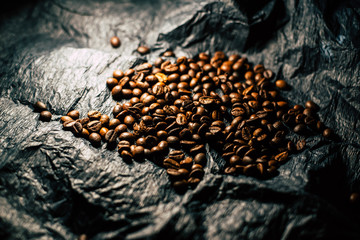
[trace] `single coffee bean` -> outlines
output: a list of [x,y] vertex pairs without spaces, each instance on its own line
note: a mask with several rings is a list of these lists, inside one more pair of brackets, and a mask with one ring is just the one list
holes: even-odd
[[118,38],[120,37],[114,36],[110,38],[110,42],[112,46],[112,47],[116,48],[120,47],[121,43],[120,39]]
[[314,111],[318,111],[319,108],[317,104],[310,100],[305,103],[305,107]]
[[94,121],[90,121],[87,125],[87,129],[92,132],[96,132],[100,131],[100,130],[102,126],[101,122],[97,120],[92,120]]
[[90,134],[88,130],[86,128],[82,128],[82,132],[81,132],[80,136],[86,139],[88,139]]
[[91,133],[89,136],[89,140],[93,146],[97,147],[100,146],[101,142],[101,138],[100,134],[99,134],[95,132]]
[[115,79],[119,80],[124,77],[124,72],[118,69],[116,70],[114,70],[113,73],[113,78],[117,78]]
[[67,116],[68,116],[72,118],[74,120],[78,119],[80,115],[79,111],[77,110],[73,110],[69,112],[68,111]]
[[108,143],[112,143],[110,144],[116,143],[116,142],[118,136],[118,132],[114,131],[116,130],[110,129],[110,131],[109,129],[105,135],[105,141],[107,141]]
[[106,83],[109,89],[111,90],[116,86],[118,85],[118,80],[116,78],[112,77],[113,78],[108,78],[106,81]]
[[121,151],[120,155],[124,161],[129,163],[133,159],[133,155],[131,154],[132,153],[126,150],[122,150],[124,151]]
[[91,110],[93,111],[89,111],[87,115],[88,115],[88,117],[92,120],[99,120],[101,116],[101,113],[99,111]]
[[132,150],[132,154],[135,160],[139,160],[143,159],[145,155],[144,151],[144,147],[142,146],[137,146]]
[[206,154],[204,153],[199,153],[195,155],[193,159],[193,160],[195,164],[199,164],[203,166],[205,166],[207,161],[206,158]]
[[109,129],[105,127],[101,127],[101,130],[100,128],[99,133],[103,140],[104,138],[105,140],[105,136],[106,134],[109,130]]
[[131,145],[129,141],[125,140],[121,140],[118,144],[118,151],[120,154],[123,150],[130,151],[130,147]]
[[325,128],[327,129],[324,129],[323,134],[323,136],[327,138],[331,138],[333,135],[333,130],[329,128]]
[[173,187],[175,191],[181,194],[182,194],[187,190],[188,186],[188,184],[186,180],[182,180],[180,181],[176,181],[173,183]]
[[351,204],[358,204],[360,200],[360,194],[356,192],[354,192],[350,194],[349,200]]
[[133,141],[135,137],[133,133],[129,132],[124,132],[120,134],[119,139],[122,140],[126,140],[130,142],[131,142]]
[[49,111],[45,110],[41,112],[40,115],[40,120],[42,121],[49,122],[51,120],[52,116],[52,115]]
[[283,80],[277,80],[275,83],[276,87],[278,87],[278,88],[283,90],[287,88],[288,87],[287,83]]
[[172,159],[179,162],[184,159],[185,155],[183,152],[184,151],[178,150],[173,150],[169,153],[168,157]]
[[295,133],[299,133],[301,134],[305,132],[306,131],[306,127],[305,124],[298,124],[294,127],[294,131]]
[[137,52],[138,52],[143,55],[148,54],[150,52],[150,48],[146,46],[140,46],[137,48]]
[[83,128],[81,123],[76,121],[75,122],[72,126],[72,130],[74,134],[79,135],[81,135],[83,132]]
[[37,112],[41,112],[47,110],[47,108],[46,104],[40,101],[37,101],[34,105],[34,110]]
[[61,122],[64,122],[62,123],[69,121],[73,121],[73,119],[71,117],[67,116],[63,116],[60,118]]
[[88,240],[88,238],[86,234],[82,234],[76,239],[79,240]]
[[305,139],[301,139],[303,140],[299,140],[296,145],[296,147],[297,151],[301,151],[306,147],[306,143]]
[[180,164],[176,161],[170,158],[166,158],[165,160],[164,158],[163,164],[165,168],[178,169],[180,169]]
[[132,126],[135,122],[135,118],[133,116],[129,115],[125,117],[124,120],[124,125],[125,123],[128,127],[132,127]]

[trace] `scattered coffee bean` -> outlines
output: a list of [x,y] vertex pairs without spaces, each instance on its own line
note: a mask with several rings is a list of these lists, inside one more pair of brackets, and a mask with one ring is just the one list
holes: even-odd
[[333,130],[329,128],[326,128],[323,132],[323,136],[327,138],[331,138],[333,135]]
[[79,111],[77,110],[73,110],[69,112],[68,111],[67,116],[68,116],[72,118],[74,120],[78,119],[80,115]]
[[283,90],[287,88],[288,87],[287,83],[283,80],[277,80],[275,83],[278,88]]
[[51,120],[52,116],[52,115],[49,111],[45,110],[41,112],[40,115],[40,120],[42,121],[49,122]]
[[137,50],[140,54],[144,55],[150,52],[150,51],[149,47],[145,46],[139,46],[137,49]]
[[120,39],[118,38],[120,37],[114,36],[112,38],[111,36],[110,42],[112,46],[112,47],[116,48],[120,47],[121,43]]
[[40,101],[37,101],[34,105],[34,110],[37,112],[41,112],[47,110],[47,106],[45,105],[46,104]]
[[358,204],[360,200],[360,194],[356,192],[354,192],[350,194],[349,200],[351,204]]
[[89,141],[90,141],[92,145],[97,147],[100,146],[101,142],[101,138],[100,134],[99,134],[95,132],[94,132],[90,134],[89,137]]

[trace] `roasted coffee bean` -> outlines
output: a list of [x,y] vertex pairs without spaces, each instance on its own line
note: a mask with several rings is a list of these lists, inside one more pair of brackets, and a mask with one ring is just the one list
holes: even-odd
[[190,178],[195,178],[202,179],[204,175],[204,170],[201,168],[196,168],[192,170],[189,175]]
[[115,144],[118,137],[118,132],[114,131],[116,130],[111,129],[109,130],[108,130],[104,137],[106,142],[113,144],[114,142]]
[[108,115],[104,114],[102,115],[101,116],[99,120],[101,122],[102,126],[108,126],[110,119],[110,117]]
[[41,111],[40,116],[40,120],[42,121],[49,122],[51,120],[52,116],[52,115],[49,111],[45,110],[43,111]]
[[201,152],[201,153],[196,154],[193,159],[193,160],[195,164],[199,164],[203,166],[205,166],[207,161],[206,156],[206,154]]
[[181,150],[173,150],[169,153],[168,157],[172,159],[179,162],[184,159],[185,155]]
[[101,127],[101,130],[100,128],[99,133],[103,140],[104,138],[105,140],[105,136],[106,134],[109,130],[109,129],[105,127]]
[[126,140],[130,142],[132,142],[134,139],[135,138],[133,133],[129,132],[124,132],[120,134],[119,137],[120,140]]
[[92,145],[97,147],[100,146],[101,142],[101,138],[100,134],[99,134],[95,132],[94,132],[90,134],[89,137],[89,141],[90,141]]
[[167,139],[168,144],[173,147],[174,146],[179,146],[180,142],[180,139],[176,136],[168,136]]
[[350,194],[349,201],[351,204],[358,204],[360,200],[360,194],[356,192],[354,192]]
[[131,153],[132,153],[134,159],[137,160],[141,160],[143,159],[145,155],[144,148],[143,146],[135,146]]
[[122,159],[126,162],[131,162],[132,158],[133,160],[133,155],[131,154],[132,153],[126,150],[122,150],[124,151],[121,151],[120,155]]
[[73,133],[77,135],[81,135],[83,132],[83,128],[80,122],[78,122],[74,121],[76,122],[72,125],[72,129],[70,129],[74,132]]
[[133,126],[133,125],[135,122],[135,118],[133,116],[129,115],[127,117],[126,115],[123,121],[125,125],[127,125],[128,128]]
[[102,125],[100,121],[96,120],[92,120],[94,121],[90,121],[87,125],[87,129],[92,132],[97,132],[101,129]]
[[275,160],[281,163],[287,160],[289,154],[286,150],[285,152],[282,152],[278,154],[275,156]]
[[293,141],[288,141],[287,146],[288,151],[291,153],[291,152],[295,152],[296,151],[296,147]]
[[318,111],[319,108],[318,105],[313,102],[313,101],[310,100],[305,103],[305,107],[314,111]]
[[297,133],[301,134],[305,132],[306,130],[306,125],[301,123],[299,124],[298,124],[293,128],[295,129],[293,129],[295,133]]
[[165,168],[178,169],[180,169],[180,164],[176,161],[170,158],[166,158],[165,160],[164,158],[163,164]]
[[47,110],[47,108],[46,104],[40,101],[37,101],[34,105],[34,110],[37,112],[41,112]]
[[329,128],[326,128],[323,132],[323,136],[327,138],[331,138],[333,135],[333,130]]
[[140,46],[137,48],[137,52],[138,52],[143,55],[148,54],[150,52],[150,48],[146,46]]
[[60,118],[61,122],[64,122],[62,123],[69,121],[73,121],[73,119],[71,117],[67,116],[63,116]]
[[186,115],[182,113],[178,113],[176,119],[176,123],[181,126],[183,126],[183,125],[187,124],[187,120]]
[[302,140],[299,140],[296,145],[296,147],[297,151],[301,151],[305,148],[306,144],[306,142],[303,138]]
[[87,115],[88,115],[88,117],[92,120],[99,120],[101,116],[101,113],[99,111],[91,110],[93,111],[89,111]]
[[80,115],[79,111],[77,110],[73,110],[69,112],[68,111],[67,116],[68,116],[72,118],[74,120],[78,119]]
[[118,151],[120,154],[123,150],[130,151],[130,147],[131,145],[129,141],[125,140],[121,140],[118,144]]
[[187,190],[188,186],[188,184],[186,180],[182,180],[180,181],[176,181],[173,183],[173,187],[175,191],[181,194],[185,192]]
[[283,80],[277,80],[275,83],[278,88],[283,90],[287,88],[288,87],[287,83]]
[[110,42],[112,46],[112,47],[116,48],[120,47],[121,43],[120,39],[118,38],[120,37],[114,36],[110,38]]

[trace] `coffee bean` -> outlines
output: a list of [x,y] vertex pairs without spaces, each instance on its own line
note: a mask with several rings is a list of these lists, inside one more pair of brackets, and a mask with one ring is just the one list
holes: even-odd
[[349,200],[351,204],[358,204],[360,200],[360,194],[356,192],[354,192],[350,194]]
[[40,120],[42,121],[49,122],[51,120],[52,116],[52,115],[49,111],[45,110],[41,112],[40,115]]
[[73,121],[73,119],[71,117],[67,116],[63,116],[60,118],[61,122],[64,122],[62,123],[69,121]]
[[205,166],[207,161],[205,153],[199,153],[195,155],[193,159],[194,163],[199,164],[203,166]]
[[91,110],[93,111],[89,111],[87,115],[88,115],[88,117],[92,120],[99,120],[101,116],[101,113],[99,111]]
[[87,125],[87,129],[92,132],[97,132],[101,129],[102,125],[100,121],[96,120],[92,120],[94,121],[90,121]]
[[165,168],[178,169],[180,168],[180,164],[176,161],[170,158],[166,158],[165,160],[164,158],[163,164]]
[[99,134],[95,132],[91,133],[89,136],[89,140],[93,146],[97,147],[100,146],[101,142],[101,138],[100,134]]
[[145,154],[144,151],[144,147],[142,146],[134,146],[136,147],[132,150],[132,154],[135,160],[141,160],[143,159]]
[[325,128],[327,129],[324,129],[323,134],[323,136],[327,138],[331,138],[333,135],[333,130],[329,128]]
[[277,87],[282,90],[286,89],[288,87],[287,83],[283,80],[278,80],[275,82],[276,86]]
[[139,46],[137,49],[138,52],[143,55],[148,54],[150,52],[150,48],[146,46]]
[[47,108],[46,104],[40,101],[37,101],[34,105],[34,110],[37,112],[41,112],[47,110]]
[[297,151],[301,151],[305,148],[306,144],[306,142],[303,138],[302,140],[299,140],[296,145],[296,147]]
[[306,130],[306,128],[305,124],[299,124],[294,127],[294,132],[296,133],[300,133],[300,134],[305,132]]
[[176,181],[173,183],[173,187],[175,191],[181,194],[185,192],[187,190],[188,186],[188,184],[186,180],[182,180],[180,181]]
[[107,131],[104,138],[105,140],[106,141],[111,144],[117,143],[116,142],[118,136],[118,132],[114,131],[116,130],[111,129]]
[[112,47],[116,48],[120,47],[121,43],[120,39],[116,36],[112,36],[114,37],[111,37],[110,42],[112,46]]
[[129,132],[124,132],[120,134],[119,137],[120,140],[126,140],[130,142],[132,142],[134,139],[135,138],[133,133]]
[[314,111],[318,111],[319,108],[318,105],[313,102],[313,101],[310,100],[305,103],[305,107]]
[[80,115],[79,111],[77,110],[73,110],[69,112],[68,111],[67,116],[68,116],[72,118],[74,120],[78,119]]

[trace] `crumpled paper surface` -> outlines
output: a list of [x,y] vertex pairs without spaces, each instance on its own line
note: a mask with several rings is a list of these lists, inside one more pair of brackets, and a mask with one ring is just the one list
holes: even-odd
[[[74,239],[84,232],[92,239],[353,239],[360,239],[359,207],[348,204],[350,192],[360,191],[360,113],[360,7],[351,2],[305,0],[301,1],[262,0],[256,1],[188,1],[142,0],[132,1],[47,0],[13,3],[1,10],[0,27],[0,239]],[[152,61],[167,49],[173,49],[177,56],[192,56],[203,51],[211,53],[220,50],[230,53],[239,53],[253,63],[262,63],[291,85],[293,89],[280,93],[292,105],[312,100],[320,106],[320,118],[339,135],[335,140],[328,140],[319,135],[308,137],[306,151],[291,156],[290,161],[280,167],[278,176],[265,181],[245,176],[228,176],[222,174],[223,162],[216,152],[208,151],[208,163],[204,179],[196,188],[183,195],[176,194],[170,185],[165,170],[149,161],[124,163],[116,151],[92,147],[87,140],[75,137],[69,132],[63,131],[59,119],[70,110],[78,109],[82,115],[94,109],[110,115],[115,103],[105,83],[115,69],[127,69],[142,61]],[[32,104],[39,100],[45,102],[53,115],[52,122],[40,122],[38,113],[33,112]],[[142,43],[151,47],[150,55],[141,56],[134,50]],[[108,40],[114,35],[120,36],[121,48],[113,49]]]

